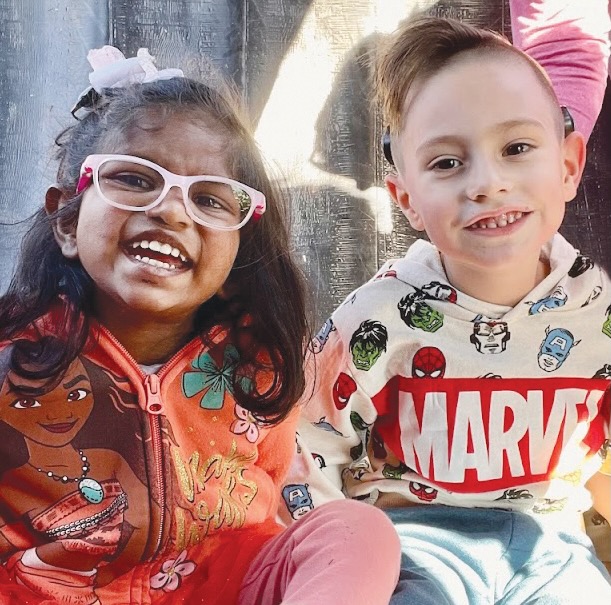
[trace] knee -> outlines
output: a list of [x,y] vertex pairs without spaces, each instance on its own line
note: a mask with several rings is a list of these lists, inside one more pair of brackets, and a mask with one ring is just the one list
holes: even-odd
[[352,542],[351,547],[363,549],[373,555],[377,552],[395,552],[399,559],[401,550],[400,539],[391,521],[385,513],[372,505],[352,500],[337,500],[323,505],[316,510],[343,526],[347,538]]

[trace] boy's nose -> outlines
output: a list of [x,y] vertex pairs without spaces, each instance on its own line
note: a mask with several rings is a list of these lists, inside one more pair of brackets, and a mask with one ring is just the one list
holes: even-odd
[[504,170],[497,161],[488,159],[480,159],[473,161],[468,173],[465,193],[468,198],[475,201],[482,201],[499,193],[509,191],[510,185]]
[[173,185],[163,198],[152,208],[146,211],[146,214],[152,218],[157,218],[169,225],[176,225],[180,226],[189,224],[192,221],[186,210],[182,189],[178,185]]

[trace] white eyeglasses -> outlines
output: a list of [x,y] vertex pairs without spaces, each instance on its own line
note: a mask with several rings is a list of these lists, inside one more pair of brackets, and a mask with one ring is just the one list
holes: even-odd
[[76,192],[79,193],[94,183],[97,192],[104,201],[110,205],[127,211],[146,211],[160,204],[171,188],[176,186],[181,189],[186,212],[198,224],[214,229],[230,231],[240,229],[252,218],[257,221],[266,210],[266,201],[263,193],[239,182],[225,177],[204,175],[186,176],[175,174],[152,162],[135,156],[108,154],[95,154],[87,157],[82,165]]

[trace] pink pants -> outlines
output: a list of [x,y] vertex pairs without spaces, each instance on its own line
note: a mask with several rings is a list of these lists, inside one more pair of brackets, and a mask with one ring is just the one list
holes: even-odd
[[239,605],[387,605],[398,580],[401,553],[399,539],[393,526],[384,513],[370,505],[350,500],[338,500],[319,507],[308,513],[285,531],[270,540],[254,560],[245,578],[239,597]]

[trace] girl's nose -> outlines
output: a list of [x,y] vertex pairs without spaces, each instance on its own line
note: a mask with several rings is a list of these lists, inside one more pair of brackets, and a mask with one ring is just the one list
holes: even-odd
[[484,201],[499,194],[510,190],[510,183],[502,166],[494,159],[478,159],[472,162],[468,173],[465,191],[467,198],[474,201]]
[[152,218],[161,220],[168,225],[179,226],[185,226],[191,223],[192,221],[186,210],[183,191],[180,187],[175,185],[171,187],[164,197],[153,207],[146,211],[146,215]]

